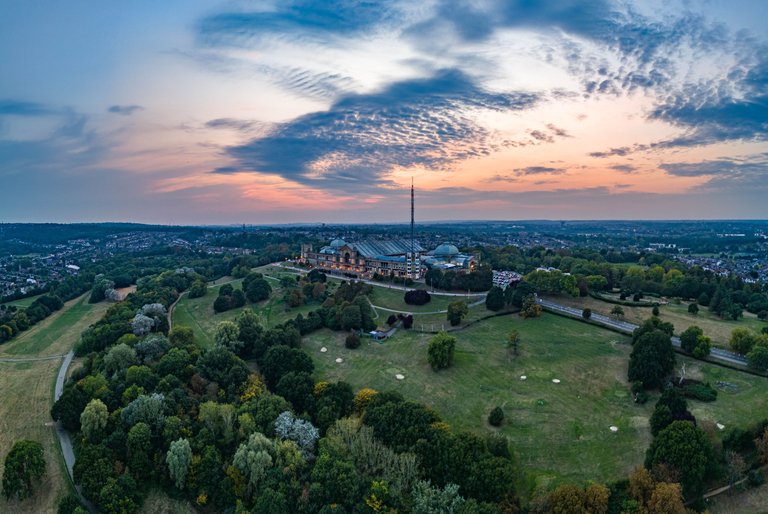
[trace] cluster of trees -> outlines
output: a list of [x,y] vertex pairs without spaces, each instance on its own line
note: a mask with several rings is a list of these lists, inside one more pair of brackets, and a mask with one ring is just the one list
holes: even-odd
[[689,327],[680,335],[681,347],[683,350],[697,358],[703,358],[709,355],[711,351],[711,338],[705,335],[700,327],[694,325]]
[[[217,328],[214,348],[202,351],[195,343],[191,329],[176,326],[168,335],[156,330],[140,337],[130,332],[129,315],[118,316],[115,311],[128,300],[112,306],[107,320],[122,319],[123,334],[101,347],[90,345],[81,369],[76,370],[51,414],[73,433],[78,445],[74,475],[84,494],[103,512],[137,512],[148,489],[158,485],[207,509],[265,513],[389,511],[434,512],[433,507],[448,502],[470,512],[501,513],[518,504],[514,489],[517,473],[504,437],[485,438],[450,430],[434,411],[395,394],[363,389],[356,394],[346,382],[314,382],[312,358],[299,349],[301,337],[294,320],[278,328],[262,329],[254,312],[245,309],[233,322],[222,322]],[[334,301],[350,306],[365,289],[361,284],[344,284]],[[261,374],[254,374],[241,356],[255,359]]]
[[412,314],[407,314],[398,313],[397,315],[391,314],[387,319],[387,325],[391,327],[395,326],[398,322],[402,322],[402,328],[409,329],[413,327],[414,318]]
[[425,275],[425,283],[431,287],[449,291],[467,291],[480,292],[489,290],[492,286],[493,275],[491,266],[480,266],[477,270],[467,273],[462,273],[451,271],[444,272],[436,267],[428,270]]
[[223,284],[219,289],[218,295],[213,304],[213,308],[216,313],[220,313],[229,310],[242,307],[246,304],[246,296],[243,290],[239,288],[234,288],[232,284]]
[[[536,285],[541,293],[562,294],[574,294],[574,284],[580,296],[585,296],[590,293],[616,289],[623,291],[625,297],[646,294],[662,295],[693,300],[700,306],[709,307],[711,311],[724,318],[738,319],[744,309],[764,319],[768,318],[768,294],[759,283],[745,283],[741,278],[732,275],[722,276],[698,266],[687,267],[663,254],[652,253],[618,252],[577,248],[555,250],[538,247],[523,249],[512,246],[481,248],[483,262],[490,264],[493,269],[514,270],[527,274],[526,279]],[[555,268],[561,272],[536,271],[537,267]],[[564,273],[570,273],[571,278],[565,277],[565,282],[560,284],[558,279],[562,279]],[[628,262],[636,263],[630,266],[615,264]]]
[[729,346],[731,350],[742,355],[746,355],[750,367],[756,370],[764,372],[768,370],[768,327],[764,327],[761,333],[757,333],[749,329],[743,328],[737,328],[733,330],[729,342]]
[[329,295],[328,288],[326,284],[326,275],[315,269],[305,276],[301,277],[297,276],[295,280],[290,277],[282,277],[281,284],[285,289],[285,301],[291,307],[295,307],[313,302],[322,304]]
[[33,495],[35,483],[40,482],[45,473],[46,466],[43,447],[39,442],[28,440],[20,440],[15,443],[5,458],[2,485],[2,493],[6,500],[23,500]]
[[410,290],[405,292],[404,299],[405,303],[409,305],[424,305],[428,303],[431,299],[431,295],[426,290],[420,289],[416,289],[414,290]]

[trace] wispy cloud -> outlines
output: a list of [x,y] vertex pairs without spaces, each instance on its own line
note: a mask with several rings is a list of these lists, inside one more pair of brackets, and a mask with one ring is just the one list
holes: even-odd
[[532,107],[539,97],[531,93],[500,94],[487,92],[458,70],[444,70],[433,77],[399,82],[378,93],[345,96],[337,101],[326,111],[307,114],[277,127],[268,135],[228,149],[228,154],[236,160],[236,165],[215,171],[222,173],[236,170],[278,174],[288,179],[322,188],[342,188],[346,190],[372,189],[381,183],[387,173],[397,167],[420,166],[431,168],[448,167],[454,162],[491,153],[497,148],[488,131],[474,122],[472,113],[483,110],[500,111],[519,111]]
[[144,109],[141,105],[113,105],[108,108],[108,112],[124,116],[129,116],[135,113]]

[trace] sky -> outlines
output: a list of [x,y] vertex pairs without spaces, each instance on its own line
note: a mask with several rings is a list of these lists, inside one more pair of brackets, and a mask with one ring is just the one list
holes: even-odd
[[124,3],[99,0],[2,0],[0,12],[0,222],[127,221],[166,224],[227,224],[408,222],[411,180],[416,188],[416,220],[523,219],[761,219],[768,218],[768,24],[768,2],[761,0],[426,0],[422,1],[328,0],[133,0]]

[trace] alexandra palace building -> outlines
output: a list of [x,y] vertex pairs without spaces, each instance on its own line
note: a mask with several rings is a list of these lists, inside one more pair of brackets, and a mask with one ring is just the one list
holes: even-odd
[[313,267],[324,269],[331,272],[350,274],[364,278],[369,278],[376,274],[387,276],[408,277],[415,279],[421,278],[427,269],[436,268],[446,271],[468,272],[476,267],[476,257],[460,253],[456,246],[448,244],[442,244],[429,253],[417,243],[406,239],[378,240],[368,240],[361,242],[349,243],[337,238],[316,252],[311,244],[302,244],[300,262]]

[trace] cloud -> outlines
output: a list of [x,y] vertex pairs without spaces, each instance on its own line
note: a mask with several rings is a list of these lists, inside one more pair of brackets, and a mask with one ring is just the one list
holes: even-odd
[[519,168],[515,170],[515,171],[518,176],[533,175],[544,174],[557,175],[564,174],[567,170],[563,168],[559,168],[542,166],[529,166],[531,167]]
[[[489,132],[474,121],[472,113],[485,110],[500,111],[518,111],[532,107],[540,97],[531,93],[490,93],[477,86],[469,77],[457,70],[443,70],[428,78],[396,82],[378,93],[350,95],[340,98],[325,111],[310,113],[275,127],[271,133],[242,145],[231,147],[226,152],[237,162],[227,168],[280,175],[287,179],[320,188],[338,188],[346,190],[372,189],[384,182],[384,176],[394,168],[416,166],[437,169],[450,166],[454,161],[487,155],[497,150],[498,146]],[[219,173],[231,172],[229,169],[217,169]]]
[[108,108],[108,112],[124,116],[130,116],[136,112],[145,109],[141,106],[137,105],[113,105]]
[[266,37],[277,35],[283,37],[292,33],[303,39],[320,39],[325,40],[334,35],[351,36],[399,18],[399,10],[397,2],[380,2],[364,0],[281,0],[270,10],[224,12],[205,17],[197,25],[197,35],[201,43],[208,46],[246,46]]
[[625,156],[633,152],[631,148],[624,146],[625,147],[611,148],[610,150],[602,152],[593,152],[589,153],[589,156],[597,158],[605,158],[615,156]]
[[637,167],[633,165],[625,164],[618,164],[610,166],[610,169],[624,173],[631,174],[636,172],[637,171]]
[[660,168],[670,175],[681,177],[702,177],[709,179],[696,188],[700,189],[717,191],[728,190],[736,190],[763,191],[768,190],[768,153],[752,155],[744,158],[724,158],[710,161],[669,163],[661,164]]
[[10,100],[0,100],[0,116],[4,115],[25,116],[33,117],[60,114],[61,111],[40,103],[15,100],[8,99]]

